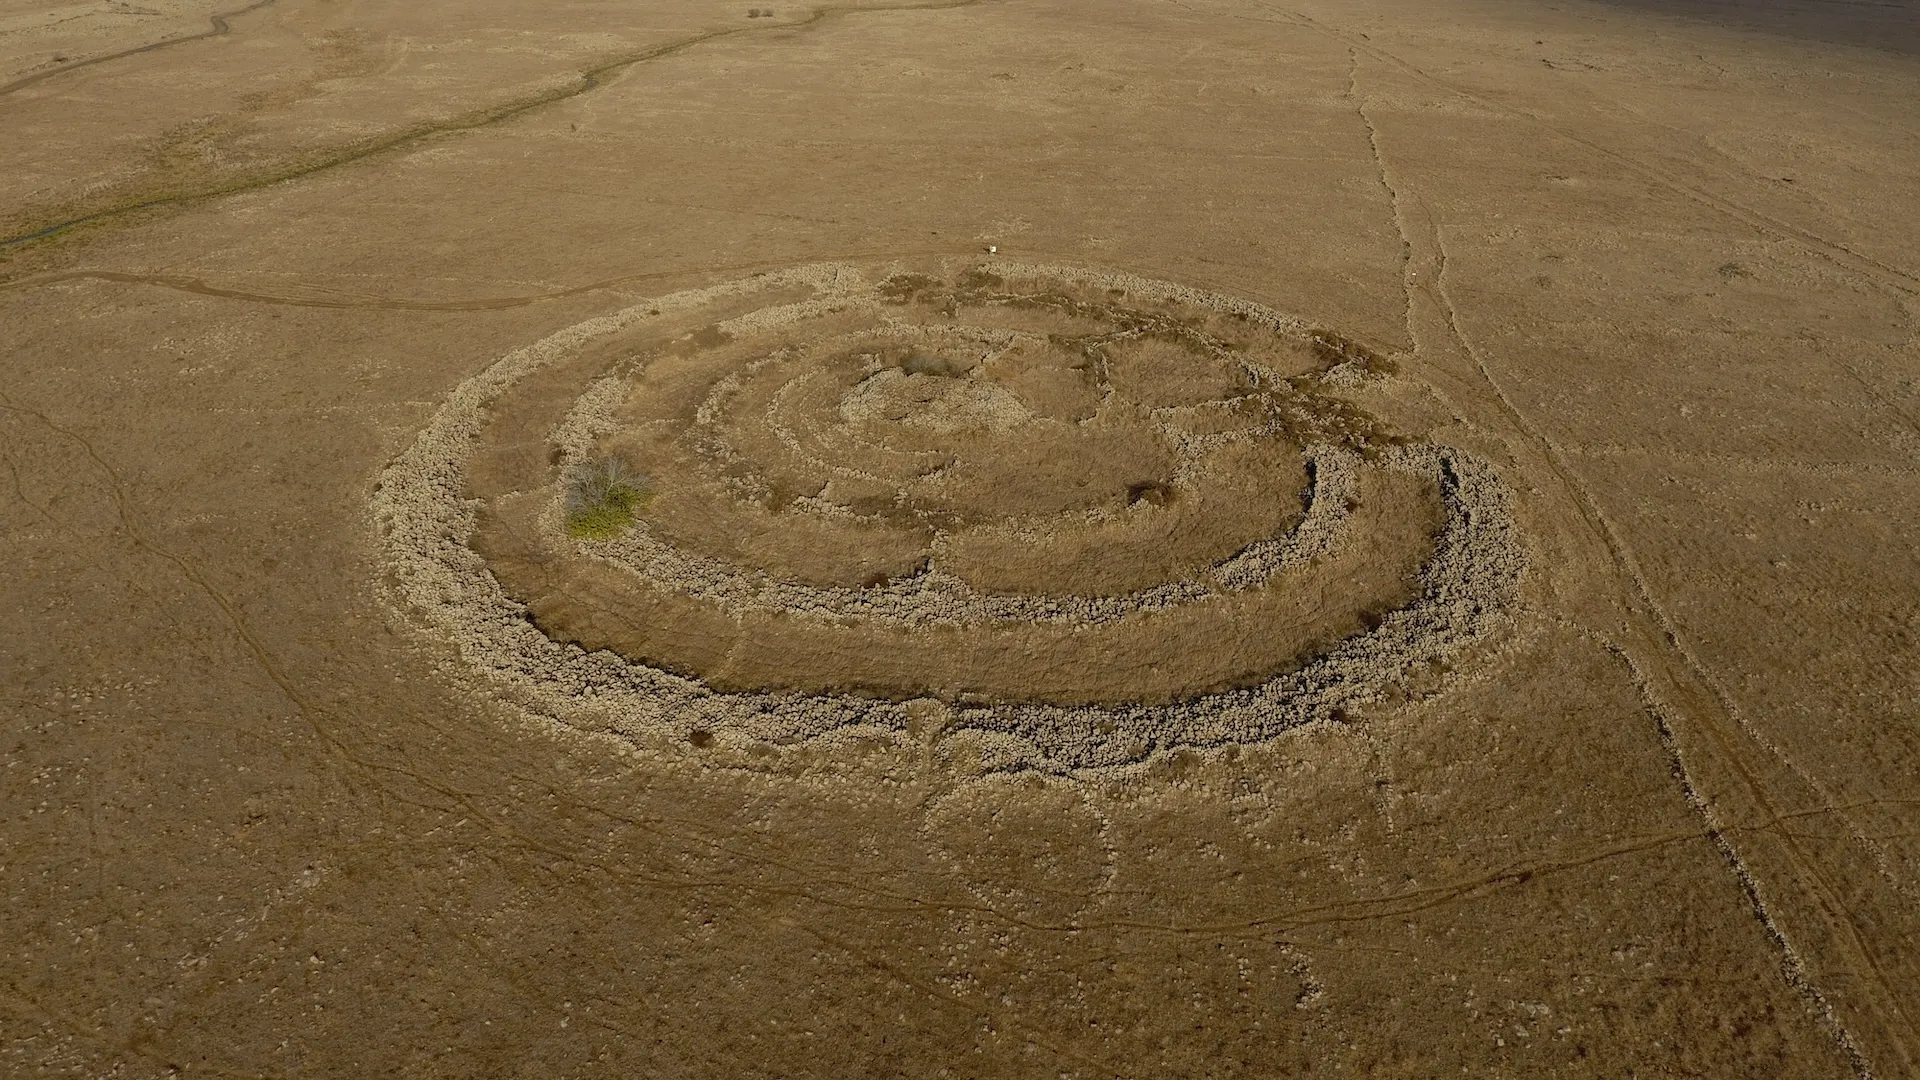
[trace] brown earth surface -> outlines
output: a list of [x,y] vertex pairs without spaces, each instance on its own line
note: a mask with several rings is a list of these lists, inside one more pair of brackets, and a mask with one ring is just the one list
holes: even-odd
[[[9,1076],[1876,1076],[1920,1076],[1920,565],[1912,551],[1920,488],[1920,66],[1904,7],[1793,0],[1718,26],[1722,6],[1456,0],[725,4],[0,3],[0,521],[9,571],[0,587],[0,1073]],[[709,589],[555,527],[583,452],[631,459],[653,486],[633,530],[735,574]],[[1063,598],[1065,616],[923,624],[866,612],[861,596],[913,599],[936,569],[1010,611]],[[1250,584],[1224,569],[1268,538],[1313,535],[1334,446],[1358,464],[1337,542]],[[574,665],[504,668],[448,612]],[[1514,549],[1448,577],[1462,521]],[[1208,710],[1296,678],[1250,728]],[[739,585],[855,605],[844,612],[760,605]],[[451,516],[419,551],[409,498]],[[843,307],[784,324],[766,313],[815,301]],[[1295,318],[1268,336],[1234,304]],[[632,704],[652,685],[682,687],[653,713]],[[1003,287],[1073,302],[981,301]]]

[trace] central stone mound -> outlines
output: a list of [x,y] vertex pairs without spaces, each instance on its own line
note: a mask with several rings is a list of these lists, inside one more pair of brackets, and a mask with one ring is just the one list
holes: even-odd
[[[943,701],[959,724],[1018,737],[1055,764],[1104,764],[1163,744],[1256,738],[1362,698],[1404,666],[1462,647],[1510,597],[1518,565],[1497,482],[1480,462],[1393,432],[1341,391],[1390,374],[1390,364],[1350,341],[1244,302],[1123,275],[1002,264],[880,271],[824,266],[671,297],[571,331],[503,361],[464,390],[382,484],[383,523],[408,602],[441,625],[495,626],[468,656],[496,674],[570,687],[571,712],[587,707],[678,727],[807,734],[850,723],[900,727],[910,705]],[[421,594],[422,559],[471,586],[481,603]]]

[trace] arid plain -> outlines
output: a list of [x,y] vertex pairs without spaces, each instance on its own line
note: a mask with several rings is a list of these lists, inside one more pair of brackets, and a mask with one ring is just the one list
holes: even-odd
[[[912,5],[269,0],[251,5],[0,2],[0,753],[0,1073],[10,1076],[1066,1077],[1497,1076],[1906,1077],[1920,1075],[1920,127],[1913,8],[1784,3],[1739,26],[1581,0],[984,0]],[[612,461],[647,476],[633,520],[594,536],[570,527],[568,485]]]

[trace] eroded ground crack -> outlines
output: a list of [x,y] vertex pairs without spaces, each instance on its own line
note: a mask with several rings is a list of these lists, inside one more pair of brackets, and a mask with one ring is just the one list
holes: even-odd
[[485,128],[588,93],[605,85],[610,78],[640,64],[671,57],[704,43],[746,33],[805,29],[848,14],[944,10],[970,6],[982,0],[937,0],[927,3],[874,6],[821,6],[803,19],[710,30],[599,64],[582,72],[574,83],[445,120],[421,123],[398,132],[359,142],[309,160],[197,189],[134,200],[35,228],[0,240],[0,250],[15,248],[147,212],[193,205],[301,179],[385,153],[414,146],[432,138],[458,134]]
[[0,85],[0,96],[4,96],[34,84],[89,67],[174,46],[226,35],[231,32],[230,20],[269,6],[279,0],[256,0],[246,6],[230,11],[209,15],[210,29],[198,33],[170,38],[66,64],[62,66],[23,77]]

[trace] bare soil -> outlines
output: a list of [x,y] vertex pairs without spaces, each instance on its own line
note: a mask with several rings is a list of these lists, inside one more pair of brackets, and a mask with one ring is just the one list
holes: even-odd
[[[1900,5],[1555,3],[995,0],[754,8],[709,2],[0,4],[0,737],[0,1074],[26,1076],[1054,1077],[1499,1076],[1903,1077],[1920,1074],[1920,565],[1911,555],[1920,495],[1920,72]],[[569,537],[560,516],[573,470],[611,456],[646,474],[652,497],[615,540]]]

